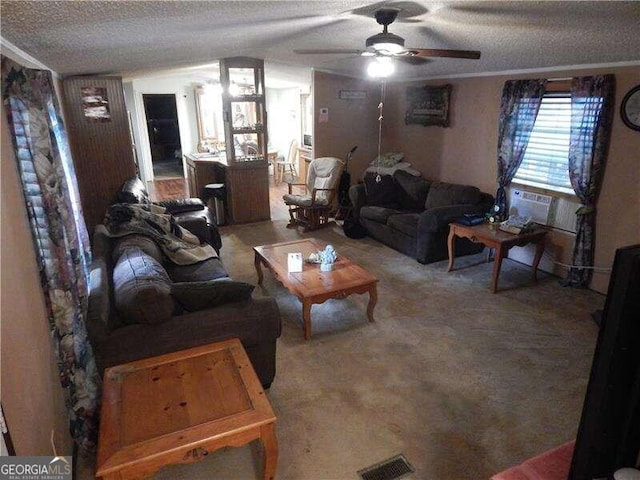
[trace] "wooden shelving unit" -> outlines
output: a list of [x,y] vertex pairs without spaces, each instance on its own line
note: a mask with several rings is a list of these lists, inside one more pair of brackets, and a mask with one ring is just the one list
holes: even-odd
[[232,223],[243,223],[270,220],[267,148],[267,114],[265,105],[264,64],[263,60],[244,57],[225,58],[220,61],[220,78],[223,89],[222,100],[226,150],[226,161],[227,165],[225,183],[227,187],[230,219]]

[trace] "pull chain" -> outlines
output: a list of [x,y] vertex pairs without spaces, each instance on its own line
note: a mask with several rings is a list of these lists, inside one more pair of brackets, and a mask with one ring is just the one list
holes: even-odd
[[382,123],[383,125],[383,107],[385,95],[385,82],[384,79],[381,83],[381,100],[378,106],[379,114],[378,120],[379,122],[378,149],[377,147],[377,174],[375,179],[376,183],[380,183],[381,181],[380,169],[381,155]]

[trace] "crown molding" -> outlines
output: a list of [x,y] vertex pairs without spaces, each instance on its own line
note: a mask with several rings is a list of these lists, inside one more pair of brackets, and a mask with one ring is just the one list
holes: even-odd
[[54,78],[59,79],[60,75],[52,69],[29,54],[25,52],[0,35],[0,49],[2,54],[24,65],[29,68],[37,68],[51,71]]
[[457,79],[502,76],[516,75],[532,73],[561,72],[575,70],[589,70],[610,68],[631,67],[640,66],[640,60],[636,61],[617,62],[597,64],[588,64],[570,65],[540,68],[522,69],[487,72],[461,74],[443,75],[415,78],[406,81],[400,80],[393,83],[407,83],[419,81],[451,79]]

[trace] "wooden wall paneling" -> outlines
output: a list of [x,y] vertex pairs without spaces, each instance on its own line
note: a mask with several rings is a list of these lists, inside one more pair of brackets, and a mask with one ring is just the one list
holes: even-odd
[[268,165],[258,165],[247,168],[233,167],[228,168],[227,173],[227,192],[229,204],[228,209],[231,216],[232,223],[245,223],[259,221],[270,221],[269,191],[268,176]]
[[[95,226],[102,222],[106,209],[113,201],[118,189],[125,180],[136,175],[136,167],[133,155],[128,115],[125,103],[121,78],[113,76],[79,76],[63,79],[63,85],[66,122],[86,224],[91,235]],[[105,88],[110,119],[103,121],[95,121],[85,116],[82,90],[87,87]]]

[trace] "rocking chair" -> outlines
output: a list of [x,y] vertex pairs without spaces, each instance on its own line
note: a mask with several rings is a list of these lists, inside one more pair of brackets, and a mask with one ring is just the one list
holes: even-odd
[[[333,208],[332,204],[337,192],[337,186],[344,164],[342,160],[332,157],[323,157],[312,160],[309,166],[306,183],[288,183],[288,193],[283,196],[284,203],[289,207],[290,221],[286,228],[292,228],[299,225],[303,226],[305,231],[315,230],[327,224]],[[297,195],[293,193],[293,187],[304,187],[305,194]]]

